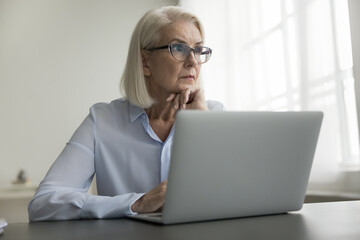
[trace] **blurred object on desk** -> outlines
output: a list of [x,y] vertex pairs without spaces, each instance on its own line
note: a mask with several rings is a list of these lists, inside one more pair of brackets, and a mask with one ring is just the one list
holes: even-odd
[[6,223],[5,219],[0,218],[0,236],[4,231],[4,229],[7,225],[7,221]]

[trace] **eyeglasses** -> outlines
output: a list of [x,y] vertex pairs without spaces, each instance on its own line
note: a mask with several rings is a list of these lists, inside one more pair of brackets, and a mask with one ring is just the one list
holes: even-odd
[[197,46],[194,48],[192,48],[185,44],[177,43],[175,44],[171,44],[163,46],[147,49],[146,50],[150,51],[154,51],[167,48],[171,54],[176,60],[181,61],[185,61],[193,50],[195,58],[196,59],[198,63],[203,63],[207,62],[210,58],[212,54],[212,49],[207,47],[201,46]]

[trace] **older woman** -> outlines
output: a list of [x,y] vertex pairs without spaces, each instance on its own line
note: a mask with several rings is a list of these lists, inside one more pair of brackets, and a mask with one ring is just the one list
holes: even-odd
[[[96,104],[90,108],[90,113],[76,131],[43,180],[28,208],[30,221],[93,218],[114,218],[141,212],[150,212],[159,211],[163,205],[175,123],[177,111],[186,109],[209,110],[222,110],[222,104],[212,101],[205,101],[204,95],[198,81],[201,65],[210,59],[212,51],[210,48],[203,46],[203,31],[199,20],[194,16],[177,7],[165,7],[147,12],[135,27],[130,44],[127,62],[122,78],[122,88],[125,98],[115,100],[108,104],[102,103]],[[98,196],[86,193],[96,173]]]

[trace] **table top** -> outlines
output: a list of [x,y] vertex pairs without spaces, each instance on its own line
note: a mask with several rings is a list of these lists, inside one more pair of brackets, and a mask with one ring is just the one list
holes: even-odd
[[146,239],[148,240],[155,239],[159,240],[164,239],[211,239],[274,239],[309,240],[307,239],[326,240],[340,240],[360,239],[360,201],[350,201],[346,202],[341,202],[306,204],[301,211],[286,214],[212,221],[171,225],[166,226],[125,218],[121,219],[103,220],[84,220],[49,222],[19,223],[10,224],[5,228],[5,232],[0,238],[0,240],[12,240],[33,239],[40,240],[45,239],[58,240],[84,239],[88,240],[97,239]]

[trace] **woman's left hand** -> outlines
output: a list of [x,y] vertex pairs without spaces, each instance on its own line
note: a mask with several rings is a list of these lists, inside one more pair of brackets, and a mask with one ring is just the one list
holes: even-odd
[[203,110],[208,110],[205,99],[204,92],[201,88],[190,88],[186,89],[180,93],[176,94],[174,93],[170,94],[170,95],[167,99],[168,102],[172,102],[174,108],[184,110],[184,109]]

